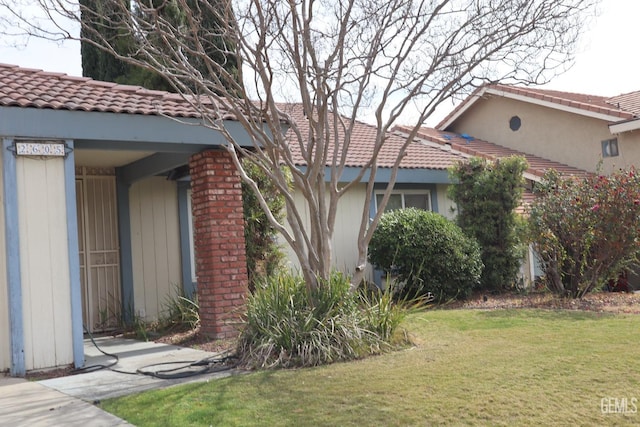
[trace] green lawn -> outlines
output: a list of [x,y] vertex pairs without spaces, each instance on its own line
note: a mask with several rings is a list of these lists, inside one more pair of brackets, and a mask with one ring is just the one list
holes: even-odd
[[[477,310],[434,310],[410,316],[404,325],[416,344],[413,348],[364,360],[311,369],[253,373],[214,381],[170,388],[103,402],[103,408],[138,426],[186,426],[191,425],[254,426],[415,426],[438,425],[640,425],[640,414],[632,413],[640,404],[634,399],[640,399],[640,315],[611,315],[583,312],[528,310],[483,311]],[[613,413],[602,414],[602,398],[608,412],[622,409],[626,399],[627,414]]]

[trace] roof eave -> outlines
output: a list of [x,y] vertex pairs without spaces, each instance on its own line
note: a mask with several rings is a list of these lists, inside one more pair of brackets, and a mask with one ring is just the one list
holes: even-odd
[[488,90],[488,86],[483,86],[478,89],[472,94],[468,97],[450,114],[434,127],[439,130],[445,130],[452,124],[481,98]]
[[485,86],[465,100],[452,115],[446,118],[435,127],[439,130],[446,130],[461,116],[480,99],[483,94],[490,94],[545,107],[553,109],[580,115],[610,122],[615,122],[620,120],[620,116],[579,108],[574,106],[561,104],[520,94],[513,93],[489,86]]
[[620,121],[620,116],[609,114],[602,112],[598,112],[569,105],[565,105],[550,101],[527,96],[525,95],[512,93],[493,88],[489,88],[486,92],[493,94],[516,100],[562,111],[580,115],[606,121]]
[[635,118],[637,119],[633,119],[620,122],[614,123],[609,124],[609,129],[612,134],[617,134],[634,131],[640,129],[640,118]]

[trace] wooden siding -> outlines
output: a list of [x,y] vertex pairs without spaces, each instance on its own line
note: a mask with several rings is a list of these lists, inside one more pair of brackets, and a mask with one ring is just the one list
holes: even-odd
[[[359,230],[362,208],[365,201],[366,186],[362,184],[355,187],[341,199],[338,209],[334,235],[332,240],[333,248],[333,266],[340,271],[352,274],[357,263],[357,239]],[[438,212],[452,220],[455,216],[455,212],[452,212],[451,207],[455,207],[455,203],[445,195],[448,185],[438,184],[435,192],[431,191],[432,198],[437,198]],[[300,266],[294,253],[284,239],[280,238],[291,269],[295,271],[299,270]],[[309,214],[302,196],[298,191],[294,195],[295,202],[308,228],[309,220]],[[367,269],[367,279],[373,280],[373,268],[368,264]]]
[[154,177],[135,183],[130,189],[130,210],[133,268],[135,314],[144,320],[155,320],[162,312],[167,301],[181,286],[181,269],[177,189],[176,183],[161,177]]
[[[357,240],[360,224],[361,214],[365,198],[365,194],[366,186],[363,184],[355,187],[343,196],[339,204],[336,219],[334,234],[332,241],[333,249],[333,266],[339,270],[351,274],[354,270],[357,263]],[[293,251],[286,242],[281,238],[283,249],[287,257],[291,269],[295,271],[300,269],[300,265]],[[300,211],[308,228],[309,220],[309,214],[303,197],[299,192],[295,192],[294,195],[296,205]]]
[[25,359],[25,370],[33,370],[73,363],[69,266],[67,242],[67,226],[66,203],[64,192],[64,165],[62,159],[46,159],[19,158],[17,162],[17,186],[20,221],[19,229],[23,304]]
[[447,184],[438,184],[436,187],[436,192],[438,207],[438,212],[442,215],[451,220],[455,219],[456,213],[456,206],[455,202],[448,197],[447,193],[449,185]]
[[[10,358],[10,337],[8,297],[6,265],[6,256],[0,256],[0,371],[4,371],[10,368],[11,361]],[[5,254],[5,234],[4,211],[4,194],[0,190],[0,247]],[[3,182],[3,177],[0,173],[0,188],[2,188]],[[0,163],[4,154],[0,152]]]

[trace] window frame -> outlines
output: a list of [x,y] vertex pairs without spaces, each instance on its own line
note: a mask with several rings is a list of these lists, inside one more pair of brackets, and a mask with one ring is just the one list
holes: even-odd
[[[406,208],[405,199],[405,195],[426,195],[427,205],[428,203],[427,211],[433,211],[432,194],[432,190],[428,189],[395,189],[391,191],[390,196],[400,194],[401,197],[402,209]],[[384,195],[385,190],[375,190],[374,193],[374,201],[375,211],[378,212],[378,195]]]
[[196,265],[195,254],[194,231],[193,219],[192,206],[192,190],[189,188],[187,191],[187,210],[188,208],[187,222],[189,241],[190,262],[191,278],[193,283],[197,283]]
[[603,158],[618,157],[620,154],[619,146],[617,137],[601,141],[602,154]]

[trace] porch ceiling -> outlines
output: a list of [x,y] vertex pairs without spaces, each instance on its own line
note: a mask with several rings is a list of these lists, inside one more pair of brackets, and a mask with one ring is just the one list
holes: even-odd
[[87,150],[77,149],[74,153],[76,166],[97,167],[120,167],[131,163],[137,160],[150,156],[155,153],[148,151],[123,151],[101,150]]

